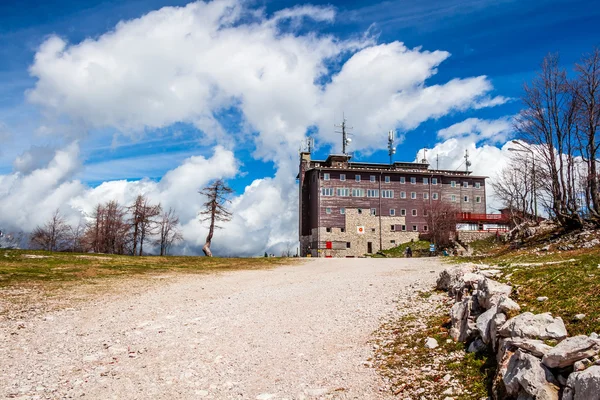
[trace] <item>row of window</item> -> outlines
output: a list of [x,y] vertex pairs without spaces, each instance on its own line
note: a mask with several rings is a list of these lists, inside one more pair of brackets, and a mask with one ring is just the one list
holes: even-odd
[[[324,173],[323,179],[326,181],[332,180],[331,179],[330,173]],[[425,185],[429,185],[429,178],[423,177],[421,182]],[[377,182],[377,175],[370,175],[370,182]],[[410,177],[410,184],[417,184],[417,177]],[[438,185],[438,178],[431,178],[431,185]],[[399,182],[402,184],[406,183],[406,178],[403,176],[399,177]],[[346,174],[340,174],[339,181],[346,181]],[[391,176],[384,176],[385,183],[391,183]],[[356,174],[354,177],[355,181],[360,182],[361,180],[361,175]],[[457,187],[457,181],[451,181],[450,183],[451,187]],[[469,182],[465,181],[461,184],[466,188],[470,187],[469,186]],[[475,182],[474,186],[477,190],[481,187],[479,182]]]
[[[375,208],[371,208],[370,211],[370,215],[372,215],[376,216],[377,214],[377,209]],[[333,213],[333,209],[329,207],[327,207],[326,209],[325,207],[326,214],[331,214]],[[406,216],[407,214],[406,215],[407,210],[405,209],[400,209],[400,216]],[[389,214],[391,216],[396,216],[396,209],[390,209]],[[417,209],[412,209],[411,214],[413,216],[418,216],[418,212]],[[340,214],[345,215],[345,213],[346,209],[342,207],[342,208],[339,209]],[[357,208],[358,214],[362,214],[363,210],[361,208]],[[424,210],[423,216],[427,216],[427,210]]]
[[[379,198],[379,189],[354,189],[350,192],[349,188],[336,188],[334,192],[334,188],[321,188],[321,195],[325,197],[331,197],[335,194],[340,197],[350,197],[350,193],[352,194],[352,197],[364,197],[366,192],[366,197],[373,198]],[[393,190],[381,190],[381,198],[395,199]],[[428,200],[430,195],[427,191],[421,194],[423,199]],[[434,201],[439,199],[439,193],[432,193],[431,197]],[[400,199],[407,199],[407,192],[402,191],[400,194]],[[417,199],[417,192],[410,192],[411,199]],[[481,203],[481,196],[475,196],[475,203]],[[451,202],[457,202],[457,196],[453,194],[451,197]],[[469,196],[465,195],[463,198],[463,202],[469,202]]]
[[[400,225],[400,230],[396,230],[396,225],[391,225],[390,228],[391,231],[407,231],[407,226],[405,225]],[[328,227],[327,227],[325,232],[329,233],[333,232],[334,228]],[[414,231],[418,231],[418,225],[412,225],[412,230]],[[423,225],[423,231],[428,231],[428,227],[427,225]],[[345,228],[339,228],[341,233],[345,233]],[[376,232],[376,228],[371,228],[371,232],[374,233]],[[392,240],[392,243],[396,242]],[[347,246],[349,249],[349,244]]]

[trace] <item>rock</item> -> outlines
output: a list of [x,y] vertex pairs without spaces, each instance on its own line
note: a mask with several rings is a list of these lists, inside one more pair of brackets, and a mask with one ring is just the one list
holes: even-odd
[[592,366],[584,371],[578,372],[574,372],[569,375],[562,399],[565,400],[600,400],[600,366]]
[[586,316],[586,314],[576,314],[574,317],[574,319],[579,320],[583,320]]
[[585,335],[579,335],[573,337],[567,338],[561,342],[546,354],[543,358],[542,362],[550,368],[562,368],[572,365],[577,361],[596,355],[600,352],[600,340],[592,339]]
[[552,350],[552,347],[544,343],[543,341],[534,339],[515,338],[511,338],[506,340],[506,345],[514,347],[528,352],[537,357],[541,358],[551,350]]
[[492,344],[492,347],[495,352],[496,349],[496,344],[498,335],[498,331],[501,326],[506,322],[507,318],[505,314],[501,313],[497,313],[492,320],[491,320],[489,329],[490,333],[490,340]]
[[498,304],[498,311],[506,314],[510,316],[513,316],[520,312],[521,307],[514,301],[507,296],[502,296],[499,301]]
[[599,337],[597,333],[593,332],[590,334],[590,338],[594,339],[598,339]]
[[499,335],[506,337],[516,337],[547,340],[545,339],[551,339],[562,340],[567,336],[567,332],[564,323],[560,317],[553,318],[550,313],[537,314],[533,314],[529,312],[525,312],[510,319],[503,324],[499,330]]
[[487,349],[487,348],[486,344],[482,341],[482,339],[478,337],[468,346],[467,352],[472,353],[476,353],[481,352]]
[[485,344],[489,344],[491,342],[490,329],[490,325],[491,321],[497,313],[497,307],[492,307],[477,317],[476,322],[476,327],[480,334],[481,338]]
[[538,303],[539,302],[543,302],[548,300],[548,297],[544,296],[541,296],[537,298]]
[[497,269],[490,269],[488,270],[483,270],[479,271],[480,274],[487,278],[492,278],[501,274],[502,271]]
[[508,396],[522,396],[518,393],[523,392],[537,400],[558,400],[559,387],[558,383],[550,371],[543,365],[539,359],[518,349],[511,357],[507,367],[505,375],[502,378]]
[[512,287],[508,285],[502,284],[491,279],[485,278],[481,284],[480,293],[478,297],[479,303],[483,308],[487,310],[493,305],[497,305],[502,295],[509,296],[512,291]]
[[476,327],[474,323],[470,319],[478,312],[478,307],[472,296],[464,297],[460,302],[456,302],[453,306],[450,313],[451,315],[451,327],[449,331],[450,337],[456,341],[464,342],[472,335]]
[[461,281],[462,276],[467,273],[472,272],[474,268],[470,266],[466,265],[460,265],[462,266],[448,268],[444,269],[440,274],[437,280],[436,285],[436,289],[441,290],[449,290]]
[[257,395],[255,399],[258,400],[267,400],[271,399],[275,397],[275,394],[266,393],[262,393],[262,394]]
[[425,347],[429,349],[433,349],[438,347],[439,345],[436,339],[432,338],[427,338],[425,343]]
[[582,371],[592,364],[592,363],[589,359],[585,358],[585,359],[578,361],[573,364],[573,367],[574,371]]

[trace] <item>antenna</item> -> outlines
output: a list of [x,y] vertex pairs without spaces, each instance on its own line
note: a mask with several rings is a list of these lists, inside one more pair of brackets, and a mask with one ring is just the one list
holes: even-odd
[[464,155],[465,161],[465,165],[467,174],[469,171],[469,167],[471,166],[471,162],[469,160],[469,156],[468,149],[466,149],[465,152],[465,157]]
[[426,154],[427,150],[425,147],[423,150],[424,154],[423,152],[423,159],[420,161],[424,164],[428,162],[427,161]]
[[390,165],[394,164],[393,163],[393,157],[396,151],[395,147],[394,146],[394,138],[395,134],[393,130],[388,131],[388,152],[390,159]]
[[436,170],[439,170],[439,154],[436,154]]
[[347,151],[346,150],[346,146],[350,144],[352,140],[348,138],[348,134],[346,130],[350,130],[354,128],[346,126],[346,122],[345,115],[343,115],[343,120],[341,124],[339,125],[334,125],[335,127],[340,128],[341,128],[341,131],[336,131],[336,133],[342,133],[342,152],[344,155],[348,155]]
[[306,152],[311,153],[314,149],[314,138],[310,137],[306,137],[308,138],[302,140],[300,146],[300,152]]

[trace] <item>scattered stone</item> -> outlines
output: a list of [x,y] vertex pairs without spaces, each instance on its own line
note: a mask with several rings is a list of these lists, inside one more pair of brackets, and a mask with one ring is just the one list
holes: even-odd
[[449,290],[460,282],[463,275],[467,273],[472,272],[474,268],[470,266],[464,265],[460,265],[462,266],[448,268],[444,269],[440,274],[437,280],[436,285],[437,290]]
[[479,272],[482,275],[487,278],[492,278],[497,276],[500,275],[502,271],[497,269],[491,269],[487,270],[483,270]]
[[425,342],[425,347],[429,349],[434,349],[438,347],[439,345],[436,339],[432,338],[427,338]]
[[585,335],[579,335],[573,337],[567,338],[562,341],[545,355],[542,360],[543,363],[550,368],[561,368],[569,366],[580,360],[597,355],[600,351],[600,341],[592,339]]
[[541,297],[537,297],[537,301],[540,302],[544,302],[548,300],[548,297],[546,296],[539,296]]
[[550,313],[536,314],[530,312],[526,312],[510,319],[500,327],[499,334],[504,337],[516,337],[547,340],[545,339],[552,339],[561,340],[568,336],[563,320],[559,317],[553,318]]
[[586,314],[576,314],[574,317],[574,319],[579,320],[583,320],[586,316]]
[[600,400],[600,366],[593,366],[581,372],[574,372],[569,375],[562,399],[565,400]]

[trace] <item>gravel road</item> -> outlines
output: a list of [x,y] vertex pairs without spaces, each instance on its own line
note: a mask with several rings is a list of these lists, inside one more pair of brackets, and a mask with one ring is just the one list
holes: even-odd
[[0,397],[9,398],[162,399],[389,399],[375,370],[368,365],[373,350],[368,341],[381,322],[394,308],[398,298],[409,291],[431,286],[442,266],[436,259],[320,259],[269,270],[240,271],[215,275],[179,275],[155,279],[133,279],[127,283],[129,289],[80,303],[74,307],[16,320],[2,321],[0,327]]

